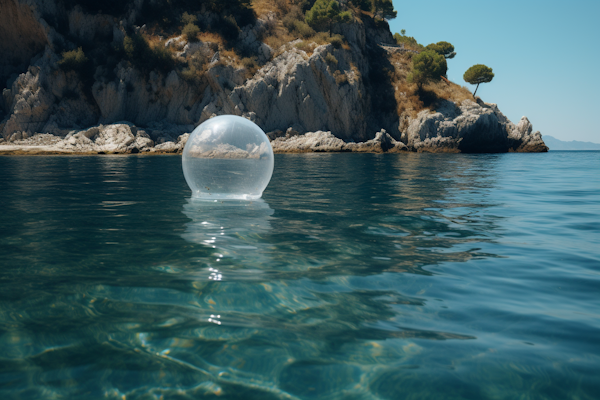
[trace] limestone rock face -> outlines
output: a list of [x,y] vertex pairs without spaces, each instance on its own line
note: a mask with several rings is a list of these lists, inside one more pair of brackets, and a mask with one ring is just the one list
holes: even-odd
[[95,124],[97,120],[95,105],[89,103],[78,75],[74,72],[67,72],[54,68],[59,57],[47,46],[45,51],[32,60],[32,64],[25,73],[18,75],[9,88],[3,91],[4,104],[9,111],[6,119],[0,123],[0,133],[5,139],[14,140],[15,133],[19,137],[27,137],[39,133],[49,133],[61,136],[65,135],[74,128],[78,129]]
[[21,137],[24,131],[25,136],[41,130],[50,116],[52,110],[51,107],[54,102],[54,96],[42,86],[42,79],[40,75],[40,68],[32,65],[25,74],[21,74],[17,80],[15,80],[10,89],[3,92],[5,102],[12,112],[2,128],[2,135],[9,139],[18,133]]
[[408,146],[413,148],[417,151],[438,152],[508,152],[507,124],[507,120],[503,115],[499,118],[493,107],[478,104],[467,99],[460,107],[449,101],[444,102],[434,113],[428,110],[420,112],[417,117],[411,121],[404,136]]
[[[237,103],[242,115],[252,113],[256,123],[266,131],[286,128],[295,125],[303,132],[320,130],[326,128],[339,138],[345,140],[355,140],[366,139],[366,123],[369,106],[360,95],[366,90],[356,71],[351,68],[352,59],[348,52],[336,49],[330,44],[317,47],[310,57],[303,51],[292,46],[286,51],[259,71],[255,77],[247,82],[244,86],[235,88],[230,96],[231,101]],[[327,55],[331,55],[339,61],[335,67],[326,62]],[[338,81],[343,81],[342,85],[336,82],[336,75]]]
[[266,26],[270,22],[259,18],[255,24],[246,26],[240,31],[239,37],[242,47],[248,52],[256,55],[260,63],[264,63],[268,61],[272,58],[274,52],[272,48],[261,41],[262,37],[266,31]]
[[164,119],[180,124],[191,124],[195,122],[191,117],[194,111],[198,112],[199,105],[195,102],[197,95],[184,80],[180,79],[176,72],[172,71],[165,77],[154,72],[150,72],[148,80],[142,76],[138,71],[122,62],[116,70],[118,81],[111,81],[107,82],[97,81],[92,88],[93,97],[100,110],[99,123],[109,123],[120,120],[129,120],[141,125]]
[[532,124],[524,115],[519,122],[509,134],[508,136],[510,151],[521,152],[547,152],[548,148],[545,144],[542,139],[541,133],[538,131],[532,133],[533,129]]

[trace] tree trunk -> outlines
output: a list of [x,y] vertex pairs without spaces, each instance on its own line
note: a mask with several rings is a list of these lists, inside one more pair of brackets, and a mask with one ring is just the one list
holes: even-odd
[[475,91],[473,95],[475,99],[475,95],[480,83],[478,83]]

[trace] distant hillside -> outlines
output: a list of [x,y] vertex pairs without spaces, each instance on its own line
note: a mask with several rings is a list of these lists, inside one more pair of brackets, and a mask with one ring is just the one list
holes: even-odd
[[543,138],[550,151],[557,150],[600,150],[600,144],[591,142],[573,141],[562,141],[553,137],[548,135],[544,135]]

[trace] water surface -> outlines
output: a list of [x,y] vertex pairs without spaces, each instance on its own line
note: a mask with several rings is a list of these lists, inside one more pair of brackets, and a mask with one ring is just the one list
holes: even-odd
[[180,157],[0,157],[0,397],[11,399],[198,399],[595,399],[600,391],[600,229],[600,152],[555,152],[543,154],[454,155],[434,154],[326,154],[276,155],[274,177],[259,202],[194,202],[182,174]]

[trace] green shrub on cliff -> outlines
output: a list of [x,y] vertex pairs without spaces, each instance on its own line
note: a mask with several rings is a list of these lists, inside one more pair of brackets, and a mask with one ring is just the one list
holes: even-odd
[[293,32],[297,33],[301,38],[307,39],[315,35],[316,34],[315,30],[310,27],[306,22],[302,21],[294,21],[293,27],[294,26]]
[[441,55],[434,51],[430,50],[427,50],[416,55],[412,59],[412,70],[408,77],[408,81],[417,84],[420,89],[425,83],[431,81],[437,81],[441,79],[441,77],[446,75],[447,69],[446,59]]
[[350,11],[342,11],[338,2],[334,0],[317,0],[309,11],[307,11],[305,19],[307,24],[316,29],[320,29],[327,27],[330,37],[332,34],[332,28],[334,23],[339,23],[350,22],[352,18],[352,15]]
[[393,36],[396,41],[397,44],[404,44],[405,47],[408,48],[419,51],[422,51],[425,47],[417,42],[415,38],[413,37],[407,36],[404,34],[405,30],[403,30],[404,32],[401,36],[399,33],[395,33]]
[[330,43],[336,48],[341,48],[344,41],[344,39],[342,35],[337,34],[332,36],[331,36],[328,41]]
[[198,26],[193,23],[189,23],[183,27],[182,33],[186,38],[188,42],[197,42],[198,40],[197,36],[200,32],[200,30]]
[[79,71],[83,69],[88,60],[81,47],[74,50],[62,52],[62,57],[58,64],[60,68],[66,71],[69,70]]
[[329,53],[325,56],[325,60],[326,62],[330,67],[331,68],[336,69],[338,64],[338,60],[337,59],[333,54]]
[[193,24],[195,25],[198,21],[198,19],[196,15],[191,14],[187,12],[183,12],[182,16],[181,17],[181,22],[184,26],[189,24]]

